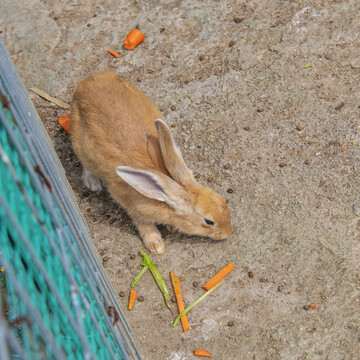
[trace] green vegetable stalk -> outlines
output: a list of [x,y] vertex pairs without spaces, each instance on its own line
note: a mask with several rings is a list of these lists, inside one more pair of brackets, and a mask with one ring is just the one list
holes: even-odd
[[171,326],[174,327],[177,325],[181,317],[185,315],[194,307],[203,300],[210,294],[219,287],[226,283],[224,282],[226,281],[221,281],[209,290],[207,291],[201,296],[191,304],[178,315],[175,320]]
[[131,283],[130,285],[132,289],[135,286],[141,277],[146,271],[148,268],[148,266],[144,266],[144,267],[140,272],[134,279]]
[[162,292],[164,296],[167,307],[170,309],[170,307],[168,303],[170,296],[165,284],[159,272],[151,260],[148,256],[144,251],[140,250],[142,255],[143,261],[142,266],[149,268],[152,274],[155,279],[158,286]]

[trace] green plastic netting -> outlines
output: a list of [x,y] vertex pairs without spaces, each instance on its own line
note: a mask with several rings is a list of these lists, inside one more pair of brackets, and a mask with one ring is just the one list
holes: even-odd
[[132,335],[125,318],[117,304],[111,287],[96,255],[85,225],[65,177],[64,172],[36,113],[29,100],[0,38],[0,93],[4,96],[0,105],[0,266],[4,271],[0,273],[0,298],[2,314],[2,330],[0,336],[0,358],[6,356],[33,359],[141,359],[133,342]]

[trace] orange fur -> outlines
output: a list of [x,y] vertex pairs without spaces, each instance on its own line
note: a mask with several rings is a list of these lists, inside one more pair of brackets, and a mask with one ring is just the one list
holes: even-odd
[[[73,96],[71,120],[71,136],[74,150],[85,168],[105,182],[111,194],[130,215],[146,245],[152,252],[162,253],[166,250],[155,224],[168,224],[188,234],[206,236],[216,239],[224,239],[232,233],[230,215],[225,199],[211,190],[198,184],[182,159],[181,153],[176,147],[169,129],[164,122],[160,120],[163,116],[152,101],[139,90],[118,77],[114,73],[106,71],[91,76],[80,83]],[[210,217],[216,224],[215,228],[204,223],[204,217]]]

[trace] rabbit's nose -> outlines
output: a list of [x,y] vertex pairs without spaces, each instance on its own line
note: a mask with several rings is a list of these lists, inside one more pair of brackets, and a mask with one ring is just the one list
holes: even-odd
[[231,223],[226,230],[221,232],[217,234],[218,236],[218,240],[222,240],[228,238],[231,234],[233,232],[233,228]]

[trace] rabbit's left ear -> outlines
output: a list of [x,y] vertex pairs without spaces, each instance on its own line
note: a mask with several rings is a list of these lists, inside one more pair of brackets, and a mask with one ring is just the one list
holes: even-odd
[[184,188],[169,177],[155,170],[146,170],[129,166],[117,166],[116,171],[117,175],[128,184],[144,196],[148,198],[163,202],[164,202],[176,210],[183,210],[184,205],[187,205],[188,201],[186,201],[187,195]]
[[162,119],[156,119],[155,123],[158,133],[161,152],[166,167],[171,176],[175,181],[184,186],[187,186],[196,181],[195,180],[192,171],[188,168],[183,159],[180,149],[176,145],[169,128]]

